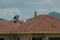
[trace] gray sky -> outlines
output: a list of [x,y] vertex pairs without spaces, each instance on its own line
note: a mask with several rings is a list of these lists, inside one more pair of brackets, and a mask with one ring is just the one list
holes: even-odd
[[47,14],[51,12],[59,12],[60,14],[60,0],[0,0],[0,18],[3,18],[8,20],[12,20],[12,19],[15,14],[19,14],[20,15],[20,19],[23,17],[26,19],[30,18],[34,16],[34,11],[36,10],[38,13],[38,15],[45,14]]

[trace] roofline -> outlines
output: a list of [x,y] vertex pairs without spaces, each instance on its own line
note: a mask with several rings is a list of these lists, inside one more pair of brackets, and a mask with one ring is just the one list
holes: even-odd
[[42,33],[40,34],[45,33],[60,33],[60,32],[0,32],[0,34],[37,34]]

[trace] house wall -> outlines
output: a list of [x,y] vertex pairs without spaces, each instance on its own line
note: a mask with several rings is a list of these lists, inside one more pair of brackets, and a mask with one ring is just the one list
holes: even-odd
[[19,34],[15,35],[17,34],[14,35],[10,34],[12,35],[6,34],[8,35],[0,35],[0,38],[4,38],[4,40],[17,40],[19,38],[21,40],[32,40],[32,38],[38,38],[42,37],[42,40],[49,40],[49,37],[60,37],[60,34],[56,34],[50,33],[52,34]]
[[60,37],[60,34],[58,33],[51,33],[49,34],[43,34],[43,38],[42,36],[43,40],[49,40],[49,37]]
[[22,34],[17,36],[21,39],[19,40],[32,40],[32,38],[38,38],[42,37],[42,40],[49,40],[49,37],[60,37],[60,34],[50,33],[52,34],[23,34],[25,35]]
[[21,34],[16,36],[19,38],[21,39],[19,40],[32,40],[32,35],[30,34]]
[[4,40],[16,40],[17,36],[16,38],[16,35],[0,35],[0,38],[4,38]]
[[32,38],[37,38],[42,37],[42,34],[21,34],[16,37],[20,38],[20,40],[32,40]]

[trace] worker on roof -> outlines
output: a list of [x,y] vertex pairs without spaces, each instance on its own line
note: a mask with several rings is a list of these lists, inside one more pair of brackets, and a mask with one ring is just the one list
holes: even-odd
[[17,24],[19,21],[19,15],[18,14],[14,16],[13,21],[13,22]]

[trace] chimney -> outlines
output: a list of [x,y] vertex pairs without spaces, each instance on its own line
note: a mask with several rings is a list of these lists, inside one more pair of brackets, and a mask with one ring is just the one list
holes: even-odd
[[37,11],[35,11],[35,16],[34,14],[35,18],[37,15]]

